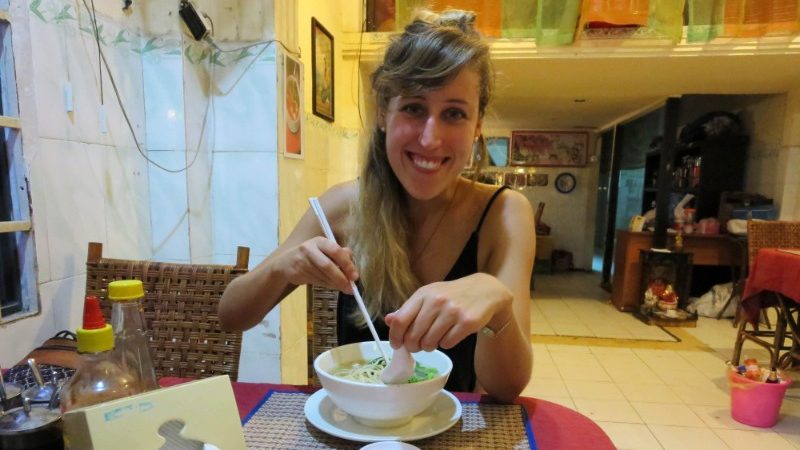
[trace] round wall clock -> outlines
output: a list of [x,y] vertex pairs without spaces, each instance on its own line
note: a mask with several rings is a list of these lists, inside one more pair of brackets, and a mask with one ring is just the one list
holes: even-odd
[[556,178],[554,185],[555,184],[556,189],[561,193],[565,194],[573,191],[576,186],[576,179],[574,175],[566,172],[559,174]]

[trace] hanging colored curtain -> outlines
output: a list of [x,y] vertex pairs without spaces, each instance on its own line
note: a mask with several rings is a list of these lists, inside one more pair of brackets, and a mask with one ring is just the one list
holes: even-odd
[[722,34],[723,30],[722,27],[726,0],[688,0],[688,16],[687,41],[692,43],[699,42],[707,42]]
[[746,37],[755,37],[767,35],[786,34],[793,34],[798,32],[798,0],[773,0],[769,1],[759,0],[746,0],[744,3],[744,12],[741,25],[739,32],[739,36]]
[[683,32],[683,15],[685,0],[650,0],[647,27],[653,31],[657,36],[665,36],[671,39],[675,43],[680,43]]
[[536,37],[536,42],[537,46],[559,45],[566,45],[573,43],[576,26],[580,12],[581,0],[538,0],[537,4]]
[[507,38],[530,38],[535,37],[535,31],[537,4],[537,0],[503,0],[502,5],[502,17],[501,36]]
[[396,24],[398,31],[402,31],[405,26],[410,22],[413,17],[415,8],[426,8],[436,11],[441,11],[445,9],[458,9],[476,12],[476,29],[487,37],[500,37],[501,33],[501,16],[502,4],[494,0],[396,0],[396,13],[397,17]]
[[758,37],[768,35],[788,35],[800,32],[799,10],[800,6],[798,0],[689,0],[689,21],[688,38],[689,42],[699,42],[708,41],[716,37]]
[[580,22],[581,23],[580,30],[585,27],[594,28],[605,28],[617,26],[642,26],[647,25],[649,4],[648,0],[583,0]]

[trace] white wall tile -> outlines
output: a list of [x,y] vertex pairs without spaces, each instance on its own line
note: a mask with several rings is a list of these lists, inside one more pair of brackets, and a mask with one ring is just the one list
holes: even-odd
[[[214,123],[214,150],[218,152],[223,151],[277,151],[276,88],[275,62],[261,58],[251,65],[247,72],[243,72],[252,59],[244,58],[234,67],[223,69],[215,68],[215,73],[222,72],[227,79],[217,81],[228,94],[215,96],[213,105]],[[248,50],[255,55],[260,49],[256,47]],[[264,54],[271,53],[272,49],[267,49]],[[241,76],[238,83],[233,85],[236,79]]]
[[111,148],[98,145],[40,139],[38,156],[41,160],[40,171],[33,183],[38,185],[46,197],[47,209],[38,213],[43,213],[47,222],[51,275],[53,279],[62,279],[85,272],[85,261],[87,249],[87,243],[91,241],[106,242],[106,213],[105,194],[108,183],[106,173],[107,153],[112,152]]
[[52,310],[53,318],[53,325],[55,332],[63,330],[68,330],[73,332],[82,325],[86,280],[85,274],[41,284],[39,286],[40,299],[43,305],[48,304]]
[[146,141],[148,150],[182,150],[186,149],[184,114],[183,81],[183,71],[182,52],[175,55],[162,52],[149,52],[142,57],[143,82],[146,123]]
[[[133,144],[133,139],[123,119],[105,65],[103,69],[103,91],[108,120],[109,133],[102,134],[99,126],[100,96],[97,45],[92,34],[80,29],[84,28],[88,30],[91,26],[83,6],[75,10],[75,4],[64,3],[71,15],[80,19],[69,19],[59,22],[52,20],[52,14],[48,14],[46,23],[32,15],[30,23],[33,40],[32,55],[40,136],[48,138],[103,144]],[[121,98],[136,131],[142,136],[143,118],[141,61],[139,56],[123,46],[116,47],[107,42],[103,47],[110,69],[119,87]],[[98,15],[98,21],[103,27],[102,34],[106,40],[117,34],[122,27]],[[65,112],[63,98],[64,87],[68,83],[72,86],[73,112]]]
[[[153,259],[162,261],[185,262],[190,262],[186,172],[170,173],[151,165],[148,170],[151,220],[152,232],[152,249]],[[183,151],[152,151],[147,154],[154,162],[168,169],[175,170],[185,167],[187,156]]]
[[24,357],[31,351],[47,339],[51,337],[58,331],[54,324],[53,301],[42,302],[41,309],[38,315],[4,325],[0,329],[0,363],[5,368],[11,367]]
[[149,183],[148,179],[147,162],[137,150],[137,148],[121,148],[108,152],[104,170],[106,178],[105,194],[107,234],[106,248],[118,257],[128,259],[148,259],[152,256]]
[[214,254],[234,253],[239,245],[250,247],[252,253],[267,254],[277,247],[278,231],[277,159],[276,153],[250,152],[226,153],[214,154],[214,166],[212,180],[213,226],[214,232]]
[[277,383],[281,382],[280,345],[280,304],[257,325],[243,334],[242,349],[239,368],[239,381],[248,382],[264,382]]

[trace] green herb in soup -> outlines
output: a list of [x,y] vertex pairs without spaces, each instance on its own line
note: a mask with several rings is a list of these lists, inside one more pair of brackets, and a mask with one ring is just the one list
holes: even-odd
[[[374,384],[383,384],[380,375],[382,371],[386,368],[387,364],[383,357],[378,357],[368,361],[362,360],[347,364],[338,367],[331,372],[332,375],[338,377],[353,381]],[[423,365],[416,361],[413,376],[407,380],[407,383],[414,383],[429,380],[435,377],[438,373],[437,369]]]

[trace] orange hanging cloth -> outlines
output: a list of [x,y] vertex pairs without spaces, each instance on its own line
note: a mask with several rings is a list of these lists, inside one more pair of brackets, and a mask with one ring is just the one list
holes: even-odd
[[647,25],[649,2],[648,0],[584,0],[582,5],[581,16],[581,29],[587,28],[639,27]]

